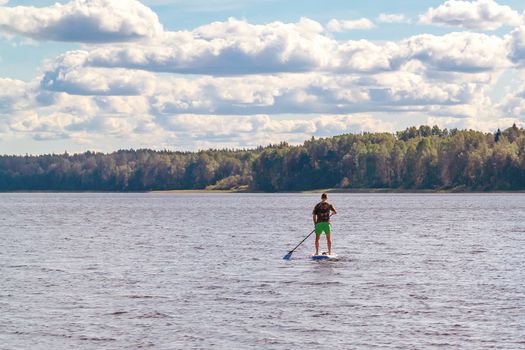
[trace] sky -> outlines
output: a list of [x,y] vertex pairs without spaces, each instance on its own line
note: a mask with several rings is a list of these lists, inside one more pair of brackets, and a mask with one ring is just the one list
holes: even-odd
[[211,148],[250,148],[285,141],[295,145],[311,138],[363,132],[391,132],[424,124],[489,132],[512,125],[525,126],[525,1],[514,1],[340,0],[192,0],[74,0],[68,1],[0,0],[0,154],[35,154],[94,151],[109,152],[120,149],[143,148],[177,150],[195,150]]

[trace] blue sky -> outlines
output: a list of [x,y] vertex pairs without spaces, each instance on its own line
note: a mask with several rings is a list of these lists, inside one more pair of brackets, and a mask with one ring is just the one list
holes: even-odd
[[488,131],[524,122],[525,5],[522,1],[477,0],[473,1],[365,1],[181,0],[82,0],[58,1],[0,0],[0,154],[15,154],[95,150],[108,152],[120,148],[148,148],[193,150],[211,147],[250,147],[280,141],[299,143],[306,139],[350,132],[399,130],[411,125],[428,124]]

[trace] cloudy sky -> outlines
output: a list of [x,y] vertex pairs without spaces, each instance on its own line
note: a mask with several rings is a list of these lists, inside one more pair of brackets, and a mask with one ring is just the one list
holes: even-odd
[[135,148],[194,150],[212,147],[252,147],[280,141],[298,143],[310,138],[365,131],[397,131],[409,126],[424,124],[492,131],[512,124],[525,125],[525,2],[521,0],[504,1],[484,0],[468,1],[392,0],[285,0],[73,0],[69,1],[27,0],[0,0],[0,154],[100,151]]

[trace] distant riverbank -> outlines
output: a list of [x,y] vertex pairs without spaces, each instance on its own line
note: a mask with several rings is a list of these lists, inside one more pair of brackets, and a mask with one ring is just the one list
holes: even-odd
[[334,193],[361,193],[365,194],[370,193],[423,193],[433,194],[446,193],[497,193],[525,193],[525,190],[511,190],[507,191],[501,190],[489,190],[485,191],[468,189],[463,187],[458,188],[440,189],[429,190],[431,189],[394,189],[382,188],[344,189],[338,188],[318,189],[303,191],[280,191],[276,192],[242,189],[220,190],[200,189],[166,190],[134,191],[95,191],[91,190],[83,191],[76,190],[68,191],[44,190],[28,190],[6,191],[0,191],[0,194],[19,193],[106,193],[142,193],[165,194],[209,194],[240,193],[297,193],[301,194]]
[[237,190],[236,189],[230,190],[208,190],[204,189],[198,190],[159,190],[149,191],[149,193],[199,193],[208,194],[231,193],[301,193],[305,194],[314,193],[321,193],[325,192],[330,193],[432,193],[507,193],[525,193],[525,191],[509,191],[493,190],[487,191],[473,190],[463,187],[455,187],[457,188],[439,189],[430,190],[428,189],[423,189],[419,190],[415,189],[393,189],[383,188],[361,189],[343,189],[339,188],[319,189],[304,191],[293,191],[271,192],[254,191],[245,189]]

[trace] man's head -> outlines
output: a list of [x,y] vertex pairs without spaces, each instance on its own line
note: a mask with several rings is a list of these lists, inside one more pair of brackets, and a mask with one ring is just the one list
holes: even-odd
[[327,200],[328,196],[327,197],[327,193],[323,193],[321,196],[322,201],[323,200]]

